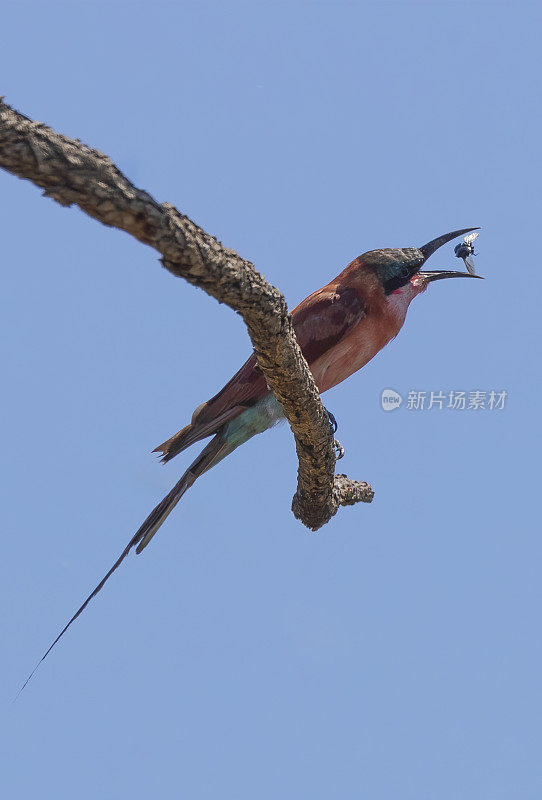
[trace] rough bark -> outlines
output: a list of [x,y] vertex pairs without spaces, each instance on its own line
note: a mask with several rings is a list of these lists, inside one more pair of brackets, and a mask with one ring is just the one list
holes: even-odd
[[372,501],[373,493],[369,484],[351,481],[343,475],[334,476],[335,459],[333,435],[311,373],[296,341],[284,296],[266,281],[253,264],[222,244],[169,204],[160,204],[148,193],[135,187],[105,155],[74,139],[58,134],[44,124],[31,120],[8,106],[0,99],[0,166],[21,178],[28,179],[44,190],[43,194],[66,206],[76,204],[85,212],[106,225],[122,229],[159,252],[162,264],[172,273],[201,288],[220,302],[225,303],[241,315],[247,327],[258,361],[269,386],[281,404],[294,434],[299,463],[297,490],[292,503],[293,514],[310,529],[317,530],[335,514],[339,506]]

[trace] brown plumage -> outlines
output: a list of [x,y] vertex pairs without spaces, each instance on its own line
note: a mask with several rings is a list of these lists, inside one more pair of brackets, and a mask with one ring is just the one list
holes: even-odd
[[[339,342],[365,315],[366,302],[361,287],[340,286],[341,273],[335,280],[312,294],[292,311],[292,321],[298,342],[307,361],[310,366]],[[153,451],[162,453],[161,462],[167,462],[192,444],[215,433],[222,425],[231,420],[269,393],[264,376],[258,368],[254,353],[225,386],[211,399],[196,409],[189,424]],[[346,269],[362,268],[358,258]],[[374,290],[382,293],[380,284],[374,279]]]

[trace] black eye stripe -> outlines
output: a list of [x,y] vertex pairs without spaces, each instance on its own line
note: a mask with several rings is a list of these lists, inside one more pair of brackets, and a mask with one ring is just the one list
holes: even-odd
[[384,281],[383,287],[386,295],[390,294],[402,286],[407,284],[412,276],[416,271],[416,267],[412,268],[402,267],[398,273]]
[[409,279],[407,276],[398,275],[391,278],[384,282],[384,290],[386,295],[388,295],[407,283]]
[[422,253],[416,249],[408,248],[403,250],[395,249],[372,251],[364,255],[364,258],[376,273],[386,294],[390,294],[408,283],[423,265],[424,261]]

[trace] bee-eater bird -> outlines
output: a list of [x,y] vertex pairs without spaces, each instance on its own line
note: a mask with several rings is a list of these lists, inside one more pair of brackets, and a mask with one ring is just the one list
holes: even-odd
[[[421,267],[438,248],[453,239],[477,229],[470,228],[455,231],[436,238],[420,248],[380,249],[367,252],[355,259],[332,281],[303,300],[292,312],[292,321],[298,343],[309,365],[320,394],[332,388],[363,367],[401,330],[410,302],[436,280],[458,277],[480,277],[466,272],[443,270],[421,272]],[[69,621],[39,662],[38,666],[134,547],[141,553],[184,494],[200,476],[253,436],[268,429],[283,417],[282,408],[268,388],[252,354],[242,367],[216,395],[196,409],[189,424],[157,448],[163,462],[167,462],[194,443],[213,435],[211,440],[192,463],[169,493],[154,509],[135,534],[112,567]]]

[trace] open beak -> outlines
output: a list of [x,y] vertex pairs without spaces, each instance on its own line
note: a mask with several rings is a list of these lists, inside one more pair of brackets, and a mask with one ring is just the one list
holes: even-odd
[[[454,231],[443,235],[433,240],[418,249],[422,252],[425,261],[439,248],[456,237],[464,235],[475,230],[479,230],[479,228],[468,228]],[[447,275],[442,277],[452,276],[452,272]]]
[[446,278],[453,278],[457,277],[470,278],[476,278],[483,279],[483,277],[478,275],[462,271],[440,270],[433,271],[421,271],[416,274],[423,279],[426,285],[430,282]]

